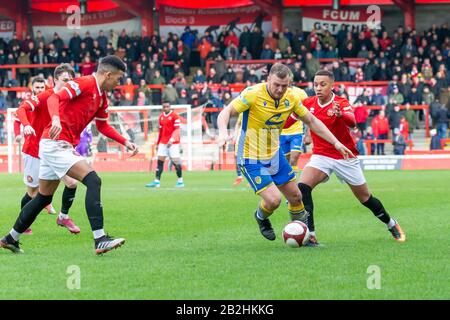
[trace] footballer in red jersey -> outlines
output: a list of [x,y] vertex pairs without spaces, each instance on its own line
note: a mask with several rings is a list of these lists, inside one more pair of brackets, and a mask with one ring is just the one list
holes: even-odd
[[[312,132],[311,136],[313,145],[313,155],[301,174],[299,187],[302,193],[305,207],[309,213],[308,224],[311,234],[309,246],[318,246],[314,224],[312,191],[319,183],[327,181],[330,175],[334,172],[339,179],[348,184],[356,198],[365,206],[371,210],[376,217],[386,224],[394,239],[399,242],[404,242],[406,237],[397,221],[390,217],[380,200],[374,197],[369,190],[358,158],[343,159],[333,146]],[[316,73],[314,79],[314,88],[316,95],[303,101],[304,106],[327,126],[336,138],[355,154],[357,154],[356,146],[351,136],[349,129],[356,126],[356,122],[351,105],[348,100],[337,96],[332,91],[334,84],[334,74],[328,71],[322,70]],[[295,114],[290,117],[295,118]]]
[[158,152],[158,160],[155,180],[147,184],[146,187],[155,188],[160,187],[160,179],[163,171],[165,158],[168,157],[175,166],[178,179],[176,187],[184,187],[184,184],[182,176],[182,169],[180,157],[180,150],[179,146],[180,142],[180,117],[176,112],[172,110],[169,102],[163,102],[161,115],[159,117],[159,133],[157,142]]
[[[39,144],[42,133],[44,129],[50,122],[50,116],[48,111],[47,100],[53,94],[64,86],[66,82],[73,80],[75,73],[72,67],[68,64],[61,64],[54,69],[55,87],[46,90],[37,95],[33,95],[30,99],[23,101],[16,112],[17,119],[24,127],[23,132],[25,137],[25,141],[22,151],[24,155],[24,181],[28,187],[27,194],[22,198],[21,209],[38,193],[40,164],[39,153]],[[77,180],[65,175],[62,179],[66,187],[63,192],[61,210],[56,220],[57,225],[65,227],[72,233],[76,234],[80,232],[80,228],[74,224],[73,220],[69,216],[69,210],[73,202],[76,192]],[[47,206],[48,213],[57,213],[51,204]]]
[[122,238],[113,238],[107,235],[103,228],[103,208],[100,197],[101,189],[101,179],[87,161],[75,151],[74,146],[78,143],[81,132],[94,118],[99,132],[112,139],[124,145],[135,155],[138,151],[137,146],[124,138],[112,127],[108,123],[106,92],[112,90],[118,85],[126,70],[126,65],[119,57],[111,55],[101,59],[96,74],[79,78],[68,82],[61,90],[49,97],[47,101],[51,122],[44,130],[39,147],[39,156],[41,160],[39,175],[39,193],[21,211],[10,233],[0,240],[0,246],[16,253],[22,252],[18,241],[20,236],[34,221],[41,210],[52,201],[53,195],[58,186],[60,177],[67,175],[81,182],[87,187],[85,202],[85,206],[94,238],[95,254],[101,254],[120,247],[126,240]]

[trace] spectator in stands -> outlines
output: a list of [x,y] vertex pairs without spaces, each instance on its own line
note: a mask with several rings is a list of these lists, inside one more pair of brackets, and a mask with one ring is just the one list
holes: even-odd
[[370,98],[370,100],[369,105],[382,106],[386,105],[386,96],[381,93],[381,90],[375,88],[374,92],[375,92]]
[[[373,133],[376,139],[380,140],[384,140],[388,139],[389,128],[389,124],[388,120],[385,116],[385,112],[384,110],[380,110],[379,114],[374,117],[371,123],[371,126],[373,130]],[[380,142],[382,143],[377,143],[377,155],[385,155],[384,146],[384,142]]]
[[56,51],[59,53],[63,50],[64,46],[64,41],[60,38],[59,34],[55,32],[54,34],[54,38],[52,42],[52,43],[54,46]]
[[[18,68],[19,84],[21,86],[26,87],[28,84],[28,80],[31,74],[30,69],[28,68]],[[17,60],[17,64],[31,64],[31,62],[28,53],[27,55],[24,51],[20,51],[20,55],[18,59]]]
[[248,52],[247,47],[243,46],[245,47],[242,47],[241,53],[239,55],[238,59],[241,60],[252,60],[252,56],[250,52]]
[[450,112],[446,107],[445,105],[441,104],[437,112],[436,123],[437,133],[440,139],[444,139],[447,138],[447,131],[449,124],[450,116]]
[[410,103],[406,103],[405,106],[404,115],[405,119],[408,123],[408,133],[409,139],[412,139],[412,135],[414,131],[414,128],[416,128],[416,114],[415,112],[411,107]]
[[82,62],[79,66],[81,75],[84,76],[90,75],[95,71],[96,65],[94,62],[91,62],[91,58],[88,56],[87,55],[84,59],[83,64]]
[[288,39],[284,36],[284,33],[279,33],[278,43],[278,47],[283,55],[287,50],[287,49],[290,45],[290,43]]
[[204,75],[202,70],[201,69],[197,69],[196,74],[197,75],[193,78],[193,82],[196,83],[203,83],[207,80],[206,79]]
[[0,111],[8,109],[7,108],[7,106],[5,97],[3,93],[1,91],[0,93]]
[[235,44],[234,42],[230,42],[228,46],[226,48],[224,52],[225,61],[226,60],[237,60],[239,56],[239,53],[238,48]]
[[268,32],[267,36],[265,37],[263,45],[265,49],[268,46],[274,53],[278,46],[278,42],[276,38],[274,38],[273,33],[274,32]]
[[363,82],[365,78],[364,73],[361,67],[358,67],[356,70],[355,74],[353,78],[353,81],[356,82]]
[[354,113],[356,121],[356,124],[358,128],[362,135],[364,135],[366,128],[367,119],[369,115],[369,111],[363,103],[355,103]]
[[356,145],[356,147],[360,155],[364,155],[366,154],[365,150],[363,137],[361,131],[356,127],[355,127],[350,130],[350,132],[352,137]]
[[357,104],[359,103],[363,105],[369,105],[371,97],[370,98],[370,93],[368,89],[366,88],[364,88],[362,93],[357,98],[354,103]]
[[167,84],[163,91],[162,97],[162,101],[167,101],[174,105],[176,103],[178,95],[176,90],[173,86],[171,83]]
[[423,89],[422,100],[422,104],[430,105],[431,103],[435,101],[435,97],[433,93],[430,90],[429,86],[427,84]]
[[220,79],[216,72],[215,68],[210,68],[209,73],[206,79],[206,82],[209,84],[213,84],[220,83]]
[[[4,144],[5,143],[4,130],[4,124],[5,118],[4,114],[0,113],[0,144]],[[1,96],[3,96],[2,93]]]
[[179,96],[177,98],[177,104],[189,104],[191,103],[189,97],[187,95],[187,91],[186,89],[182,89],[180,92]]
[[394,130],[400,128],[400,124],[401,116],[400,107],[398,104],[394,104],[393,110],[390,110],[389,115],[389,120],[388,120],[390,128],[392,130],[392,134]]
[[161,74],[160,70],[156,69],[154,73],[154,76],[151,81],[151,84],[159,85],[166,84],[166,80]]
[[404,155],[406,147],[406,142],[403,136],[398,128],[396,128],[394,129],[393,138],[393,142],[394,150],[393,148],[394,155]]
[[229,67],[228,66],[227,71],[224,75],[221,80],[226,80],[227,83],[235,83],[236,77],[236,75],[231,67]]
[[177,91],[178,92],[179,92],[183,89],[187,89],[188,86],[187,81],[183,72],[182,71],[178,71],[175,76],[170,82],[175,88]]
[[394,104],[399,105],[403,104],[404,100],[404,99],[403,95],[399,92],[399,89],[397,85],[394,85],[392,88],[392,92],[393,93],[389,94],[389,100],[392,100]]
[[281,60],[283,57],[281,50],[278,47],[275,51],[273,59],[277,60]]
[[274,55],[274,51],[270,48],[270,45],[266,43],[264,46],[264,48],[261,53],[261,57],[259,57],[263,60],[268,60],[273,59]]
[[261,54],[263,47],[264,39],[261,29],[256,26],[252,29],[251,36],[251,46],[249,50],[252,55],[254,59],[258,59],[261,55]]
[[183,43],[190,49],[192,50],[194,48],[196,40],[196,36],[191,30],[189,26],[187,26],[186,28],[185,26],[184,32],[180,38]]
[[34,39],[35,41],[35,46],[38,47],[40,42],[44,43],[44,44],[46,43],[45,39],[46,38],[42,36],[42,33],[39,29],[36,33],[36,35]]
[[251,70],[246,69],[247,72],[244,75],[244,81],[250,81],[251,84],[255,84],[260,82],[260,81],[257,75],[256,76],[256,71],[253,69],[249,69]]
[[198,46],[197,48],[198,48],[200,55],[201,68],[205,66],[205,62],[207,58],[208,54],[211,50],[211,45],[206,38],[202,38],[201,42]]
[[[363,139],[366,140],[375,140],[375,135],[374,137],[373,131],[371,126],[369,126],[366,128],[366,132],[363,136]],[[370,143],[370,155],[374,155],[375,151],[375,143]]]
[[403,114],[400,116],[400,120],[399,129],[402,136],[403,134],[404,139],[407,140],[411,140],[411,138],[409,134],[409,124],[406,119],[404,115]]
[[406,98],[405,102],[410,104],[413,105],[417,105],[421,104],[422,100],[422,96],[421,95],[418,91],[418,89],[416,86],[412,86],[410,92]]
[[131,75],[131,77],[133,84],[139,84],[142,79],[146,80],[145,79],[145,75],[142,69],[142,65],[139,63],[137,63],[135,68]]
[[306,69],[306,73],[309,80],[312,80],[315,74],[320,68],[320,64],[318,60],[314,58],[312,54],[311,53],[307,53],[306,56],[306,60],[305,65]]
[[239,38],[239,51],[242,51],[244,47],[246,48],[250,48],[251,46],[251,34],[249,29],[248,26],[244,26],[243,31],[240,35]]
[[430,132],[431,137],[430,146],[430,150],[441,150],[442,148],[441,140],[439,136],[437,134],[437,130],[435,129],[431,129]]
[[[137,104],[137,100],[139,99],[140,95],[140,93],[143,93],[145,98],[145,102],[147,103],[147,102],[151,101],[151,91],[145,81],[145,79],[141,79],[139,83],[139,87],[135,89],[134,96],[136,100],[136,106]],[[148,105],[146,104],[141,104],[144,105]]]

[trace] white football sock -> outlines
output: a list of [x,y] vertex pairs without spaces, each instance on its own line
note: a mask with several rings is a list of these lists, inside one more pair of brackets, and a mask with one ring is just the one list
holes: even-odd
[[69,215],[67,214],[63,214],[61,211],[59,214],[59,218],[62,219],[69,219]]
[[12,238],[16,241],[18,241],[21,235],[21,233],[19,233],[13,229],[11,229],[10,234]]
[[391,218],[388,224],[387,225],[389,229],[393,227],[394,225],[395,227],[396,221],[395,220]]
[[105,235],[104,229],[98,229],[100,230],[95,230],[93,231],[94,239],[97,239]]

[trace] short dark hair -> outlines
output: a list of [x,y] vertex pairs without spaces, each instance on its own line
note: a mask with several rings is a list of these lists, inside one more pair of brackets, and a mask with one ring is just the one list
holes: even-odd
[[270,70],[269,75],[276,75],[278,78],[283,79],[289,76],[290,78],[292,75],[292,74],[291,70],[287,66],[283,64],[278,62],[273,65]]
[[73,78],[75,78],[75,72],[73,68],[70,64],[66,63],[62,63],[55,68],[54,73],[54,79],[58,79],[64,72],[68,72],[72,77]]
[[32,84],[33,85],[36,83],[44,83],[45,85],[45,79],[41,77],[35,77],[34,79],[33,77]]
[[104,57],[100,60],[98,67],[98,72],[113,71],[110,69],[120,70],[124,72],[125,72],[127,68],[125,63],[117,56],[113,55],[109,55]]
[[325,76],[329,77],[334,83],[335,78],[333,73],[327,70],[320,70],[315,73],[315,76]]

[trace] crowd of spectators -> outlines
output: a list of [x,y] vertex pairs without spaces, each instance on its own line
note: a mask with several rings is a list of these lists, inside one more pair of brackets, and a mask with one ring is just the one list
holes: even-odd
[[[400,26],[390,34],[385,30],[354,29],[348,30],[344,27],[334,36],[326,28],[309,32],[292,31],[285,27],[283,31],[274,30],[265,34],[257,25],[251,30],[246,26],[238,35],[235,30],[224,27],[218,31],[199,33],[187,26],[181,35],[171,33],[166,37],[161,36],[156,30],[152,36],[140,37],[134,31],[129,35],[125,29],[118,33],[112,30],[94,36],[88,31],[82,36],[75,31],[71,39],[62,39],[56,32],[52,39],[45,39],[39,30],[34,36],[29,35],[22,41],[15,36],[7,42],[0,38],[0,64],[28,64],[69,63],[73,65],[78,75],[88,75],[94,71],[99,58],[107,54],[117,54],[128,64],[128,70],[121,87],[109,96],[113,105],[136,105],[159,104],[163,99],[175,104],[209,105],[220,108],[228,103],[233,96],[229,84],[242,83],[249,85],[264,80],[265,73],[258,73],[247,65],[238,70],[225,63],[232,60],[272,59],[285,61],[292,69],[295,83],[307,84],[307,92],[313,95],[311,81],[315,72],[324,67],[332,71],[337,82],[389,81],[387,95],[362,93],[354,103],[360,136],[370,135],[381,140],[387,134],[394,139],[398,131],[408,141],[423,118],[423,113],[408,108],[397,112],[399,104],[409,106],[424,104],[430,105],[432,126],[436,128],[439,138],[446,137],[449,119],[450,101],[450,28],[445,24],[441,26],[434,25],[421,32]],[[6,69],[0,69],[0,87],[28,86],[31,77],[41,75],[52,81],[50,68],[17,68],[17,79],[12,79],[11,72]],[[13,91],[6,95],[0,94],[0,110],[17,104]],[[361,58],[361,64],[354,68],[341,58]],[[382,112],[369,113],[365,105],[383,105]],[[163,91],[148,88],[148,84],[165,86]],[[335,58],[333,62],[325,64],[319,62],[323,58]],[[337,88],[337,94],[345,95],[345,85]],[[214,127],[216,114],[210,114],[208,119]],[[205,66],[209,59],[215,64],[207,70]],[[376,152],[383,154],[385,150],[377,146]],[[366,130],[369,123],[372,130]]]

